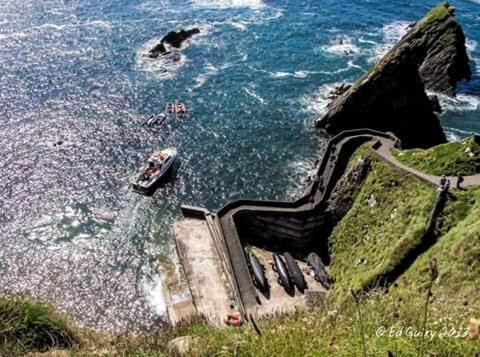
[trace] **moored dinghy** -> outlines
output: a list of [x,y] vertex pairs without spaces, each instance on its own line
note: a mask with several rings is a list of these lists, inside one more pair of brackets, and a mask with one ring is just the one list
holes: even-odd
[[324,288],[329,289],[330,287],[329,278],[324,265],[320,257],[315,253],[313,252],[308,255],[306,262],[311,267],[314,272],[315,276],[315,279],[320,282],[323,286]]
[[272,256],[273,260],[273,269],[279,276],[279,277],[278,281],[280,285],[282,285],[285,290],[288,294],[292,295],[293,291],[294,291],[289,274],[284,262],[283,261],[279,254],[275,253],[274,252]]
[[260,290],[263,291],[267,291],[268,289],[268,285],[267,280],[265,276],[264,270],[261,264],[256,256],[250,248],[246,250],[247,257],[251,272],[254,277],[256,287]]
[[170,113],[175,113],[175,104],[173,103],[168,103],[166,106],[166,112],[172,114]]
[[146,164],[140,170],[138,174],[133,179],[131,183],[134,190],[144,194],[150,194],[154,192],[163,177],[168,173],[176,159],[177,155],[177,150],[174,148],[168,148],[156,151],[151,155]]
[[283,256],[284,256],[285,262],[288,270],[291,276],[294,283],[301,292],[303,292],[307,287],[304,276],[300,268],[297,263],[293,257],[289,252],[285,252]]

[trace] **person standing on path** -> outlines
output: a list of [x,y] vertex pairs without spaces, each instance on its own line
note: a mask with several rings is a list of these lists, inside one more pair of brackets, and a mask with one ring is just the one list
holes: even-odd
[[442,176],[440,180],[440,189],[442,190],[444,189],[447,182],[447,179],[445,175],[442,175]]
[[458,173],[457,176],[457,180],[456,187],[457,189],[461,189],[461,184],[463,183],[464,179],[463,175],[460,173]]

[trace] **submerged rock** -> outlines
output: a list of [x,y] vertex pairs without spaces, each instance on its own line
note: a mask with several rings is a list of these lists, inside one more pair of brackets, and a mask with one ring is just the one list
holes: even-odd
[[425,88],[450,95],[455,95],[456,82],[463,79],[469,79],[471,75],[465,45],[465,37],[461,28],[454,19],[452,8],[446,3],[437,6],[422,19],[412,26],[408,33],[375,65],[350,88],[328,105],[328,111],[315,125],[334,134],[344,130],[359,128],[370,128],[385,131],[393,131],[402,141],[404,147],[427,147],[446,142],[446,137],[434,112],[435,108],[425,92]]
[[183,30],[183,29],[178,32],[172,31],[163,37],[160,43],[153,48],[149,53],[149,57],[155,58],[163,54],[167,53],[167,49],[165,47],[165,43],[166,43],[176,48],[180,48],[183,42],[191,37],[196,34],[200,33],[200,31],[197,27],[189,30]]

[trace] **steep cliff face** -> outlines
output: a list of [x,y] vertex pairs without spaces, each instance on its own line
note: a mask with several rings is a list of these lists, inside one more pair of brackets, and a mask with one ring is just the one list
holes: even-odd
[[452,96],[455,96],[457,82],[471,79],[471,71],[465,44],[465,36],[461,26],[454,20],[454,8],[445,3],[436,7],[431,11],[409,31],[399,44],[406,43],[411,47],[414,59],[419,66],[419,73],[427,89]]
[[410,29],[406,36],[348,90],[330,103],[327,114],[316,122],[316,126],[334,134],[343,130],[366,127],[384,131],[393,131],[401,140],[404,147],[428,147],[446,142],[445,136],[430,100],[425,91],[424,87],[454,96],[457,80],[471,78],[465,46],[465,37],[461,28],[453,18],[453,9],[447,4],[441,4],[436,7]]

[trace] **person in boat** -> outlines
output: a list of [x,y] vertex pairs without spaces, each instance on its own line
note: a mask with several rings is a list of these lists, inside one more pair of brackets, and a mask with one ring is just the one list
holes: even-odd
[[175,102],[175,112],[178,114],[182,115],[186,113],[186,108],[184,104],[182,103],[177,99]]
[[145,181],[149,180],[154,174],[156,172],[156,168],[153,162],[149,161],[148,166],[144,173],[143,177]]
[[175,105],[172,103],[168,103],[166,109],[167,109],[167,113],[174,113],[175,111]]

